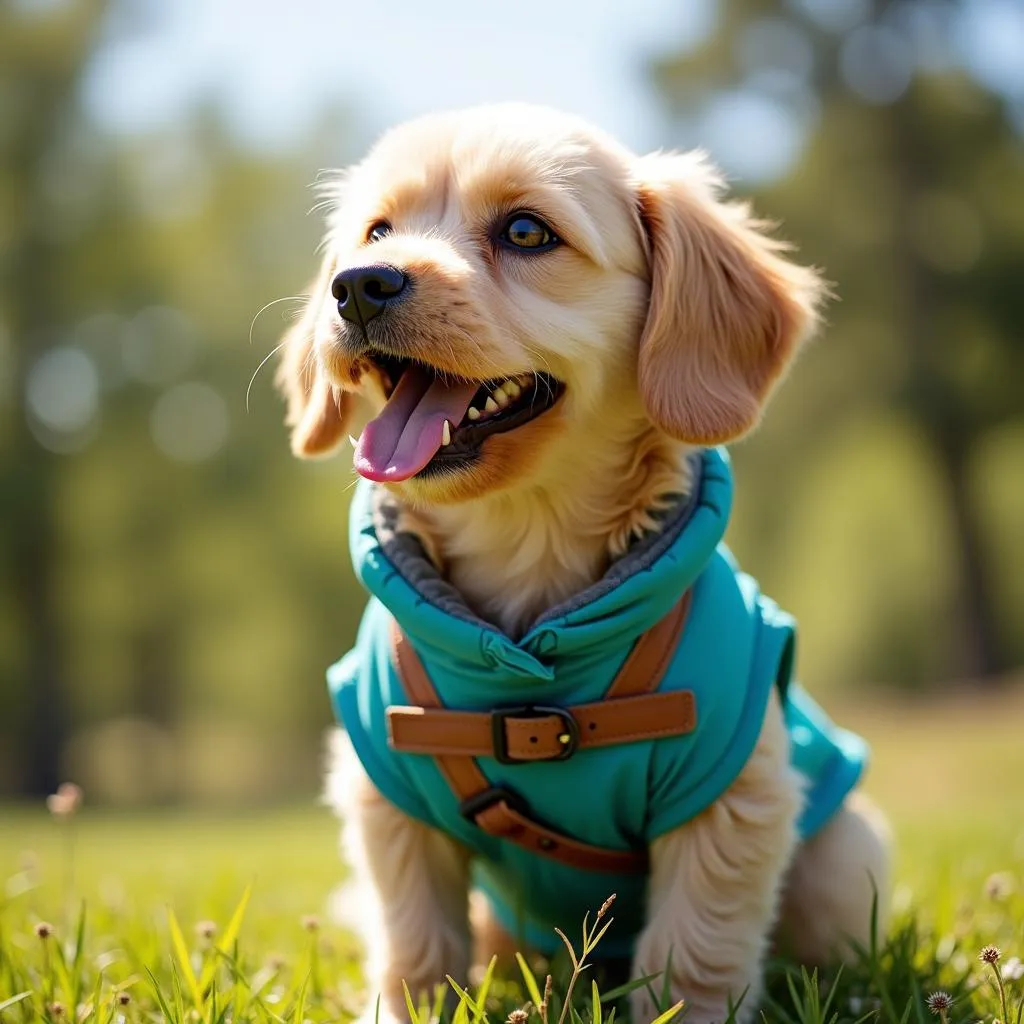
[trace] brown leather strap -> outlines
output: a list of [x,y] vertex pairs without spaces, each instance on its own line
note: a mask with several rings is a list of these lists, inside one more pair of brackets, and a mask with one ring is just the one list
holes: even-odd
[[681,637],[692,603],[692,589],[688,589],[668,614],[638,638],[630,654],[606,693],[604,700],[624,698],[640,694],[650,693],[657,689]]
[[659,694],[647,694],[566,708],[526,707],[487,712],[472,712],[408,706],[389,706],[386,712],[390,747],[404,753],[447,754],[477,757],[490,756],[502,761],[517,762],[556,760],[571,756],[575,751],[690,733],[696,726],[694,694],[689,690]]
[[565,709],[553,708],[505,709],[492,713],[466,712],[445,709],[418,655],[395,623],[393,631],[394,662],[408,696],[417,706],[387,708],[389,740],[394,749],[431,754],[460,804],[460,813],[483,831],[570,866],[586,870],[633,873],[647,870],[647,851],[621,851],[592,846],[551,829],[531,817],[525,801],[509,788],[491,783],[473,757],[499,755],[499,760],[528,761],[558,759],[579,749],[685,733],[696,727],[693,693],[651,694],[656,688],[681,635],[689,608],[689,591],[668,616],[640,637],[602,702]]

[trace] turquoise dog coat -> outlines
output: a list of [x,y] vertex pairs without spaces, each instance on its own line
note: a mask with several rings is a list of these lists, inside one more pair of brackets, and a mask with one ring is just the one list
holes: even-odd
[[656,688],[659,695],[688,690],[693,696],[696,725],[684,734],[579,750],[560,760],[505,763],[498,752],[475,760],[487,781],[524,799],[532,817],[581,842],[611,851],[646,851],[651,841],[693,819],[720,797],[740,773],[755,747],[773,686],[780,695],[791,742],[791,762],[805,781],[805,801],[797,828],[809,837],[836,812],[863,772],[867,751],[862,739],[836,726],[794,680],[795,621],[760,592],[754,579],[741,572],[722,540],[730,514],[733,485],[728,455],[708,449],[695,458],[693,495],[666,517],[661,530],[638,543],[592,587],[542,616],[517,642],[474,615],[451,586],[434,571],[413,537],[393,530],[394,515],[371,483],[358,486],[351,513],[350,542],[355,570],[371,595],[353,649],[327,672],[333,705],[365,770],[379,791],[403,812],[452,836],[474,852],[474,881],[489,898],[501,924],[523,942],[550,954],[559,946],[554,927],[575,936],[584,916],[616,892],[615,925],[601,945],[604,955],[628,954],[645,916],[645,874],[579,869],[487,833],[460,811],[460,802],[432,755],[396,751],[389,742],[387,709],[413,705],[394,663],[392,630],[397,622],[446,708],[485,713],[514,706],[570,707],[601,701],[640,636],[664,619],[689,589],[692,600],[683,633]]

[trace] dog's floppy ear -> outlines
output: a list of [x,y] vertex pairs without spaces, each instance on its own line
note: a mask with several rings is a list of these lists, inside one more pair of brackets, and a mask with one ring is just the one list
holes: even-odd
[[352,401],[352,395],[333,387],[323,374],[314,353],[314,333],[319,310],[333,270],[333,263],[328,258],[313,286],[301,317],[287,332],[281,346],[281,355],[275,380],[287,403],[286,422],[291,428],[291,447],[296,456],[307,458],[330,454],[345,437]]
[[785,246],[764,234],[765,225],[752,219],[746,205],[725,203],[719,198],[722,181],[700,154],[653,154],[637,159],[635,185],[641,220],[648,239],[651,280],[650,306],[638,353],[639,390],[652,421],[672,437],[694,444],[711,445],[734,440],[756,426],[770,392],[802,341],[812,332],[824,286],[815,271],[793,264],[782,257]]

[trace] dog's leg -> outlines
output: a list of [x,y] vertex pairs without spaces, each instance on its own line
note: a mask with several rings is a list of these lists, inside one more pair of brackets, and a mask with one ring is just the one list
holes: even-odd
[[871,944],[872,899],[877,891],[877,939],[885,935],[890,895],[890,830],[883,813],[865,796],[856,792],[823,829],[799,848],[786,881],[779,931],[780,948],[809,966],[855,957],[855,945],[866,948]]
[[481,891],[477,890],[470,893],[470,917],[473,939],[473,949],[472,962],[475,970],[482,971],[489,963],[493,956],[498,956],[500,964],[504,967],[515,967],[515,952],[520,951],[526,952],[498,920],[488,899]]
[[435,984],[444,983],[446,973],[464,982],[469,967],[468,878],[468,852],[449,837],[405,815],[380,794],[351,753],[336,739],[327,795],[344,818],[344,847],[363,895],[372,902],[364,910],[363,930],[367,945],[367,982],[371,1001],[362,1020],[374,1021],[376,995],[380,994],[380,1021],[401,1021],[407,1014],[402,984],[406,982],[415,1000],[422,990],[432,997]]
[[[663,972],[670,959],[672,1001],[686,1000],[688,1024],[709,1024],[726,1020],[730,1005],[743,1001],[735,1019],[741,1024],[752,1019],[762,993],[762,964],[776,917],[783,881],[797,842],[796,823],[802,800],[799,778],[789,765],[789,743],[777,698],[772,696],[757,747],[739,777],[718,801],[694,820],[654,841],[651,848],[652,869],[647,923],[638,940],[633,967],[635,976]],[[656,1012],[646,991],[633,994],[633,1020],[652,1020]]]

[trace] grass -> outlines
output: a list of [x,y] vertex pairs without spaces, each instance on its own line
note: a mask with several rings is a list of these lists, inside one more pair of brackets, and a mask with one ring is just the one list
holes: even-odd
[[[175,812],[119,813],[87,808],[72,818],[56,819],[43,808],[0,808],[0,1022],[124,1021],[346,1021],[365,1006],[357,939],[324,918],[329,895],[341,879],[334,823],[326,811],[311,807],[230,815]],[[1020,1024],[1024,1011],[1024,979],[1012,959],[1024,954],[1024,693],[993,698],[954,698],[907,705],[870,699],[870,709],[849,707],[840,716],[872,737],[876,757],[868,788],[893,816],[899,840],[895,920],[886,944],[842,971],[812,976],[793,963],[771,962],[762,1018],[782,1024],[844,1024],[859,1021],[960,1024],[976,1020]],[[573,953],[473,979],[455,979],[454,1024],[495,1024],[525,1005],[528,1017],[513,1016],[513,1024],[612,1024],[625,1013],[621,991],[586,963],[605,921],[592,918],[587,933],[566,938]],[[681,1016],[657,977],[649,982],[668,1020]],[[428,1024],[437,1007],[412,999],[409,1011],[416,1024]],[[950,994],[952,1005],[933,1016],[926,1000],[939,989]],[[977,959],[987,944],[1003,951],[994,966]],[[554,984],[545,1001],[543,980],[550,972]]]

